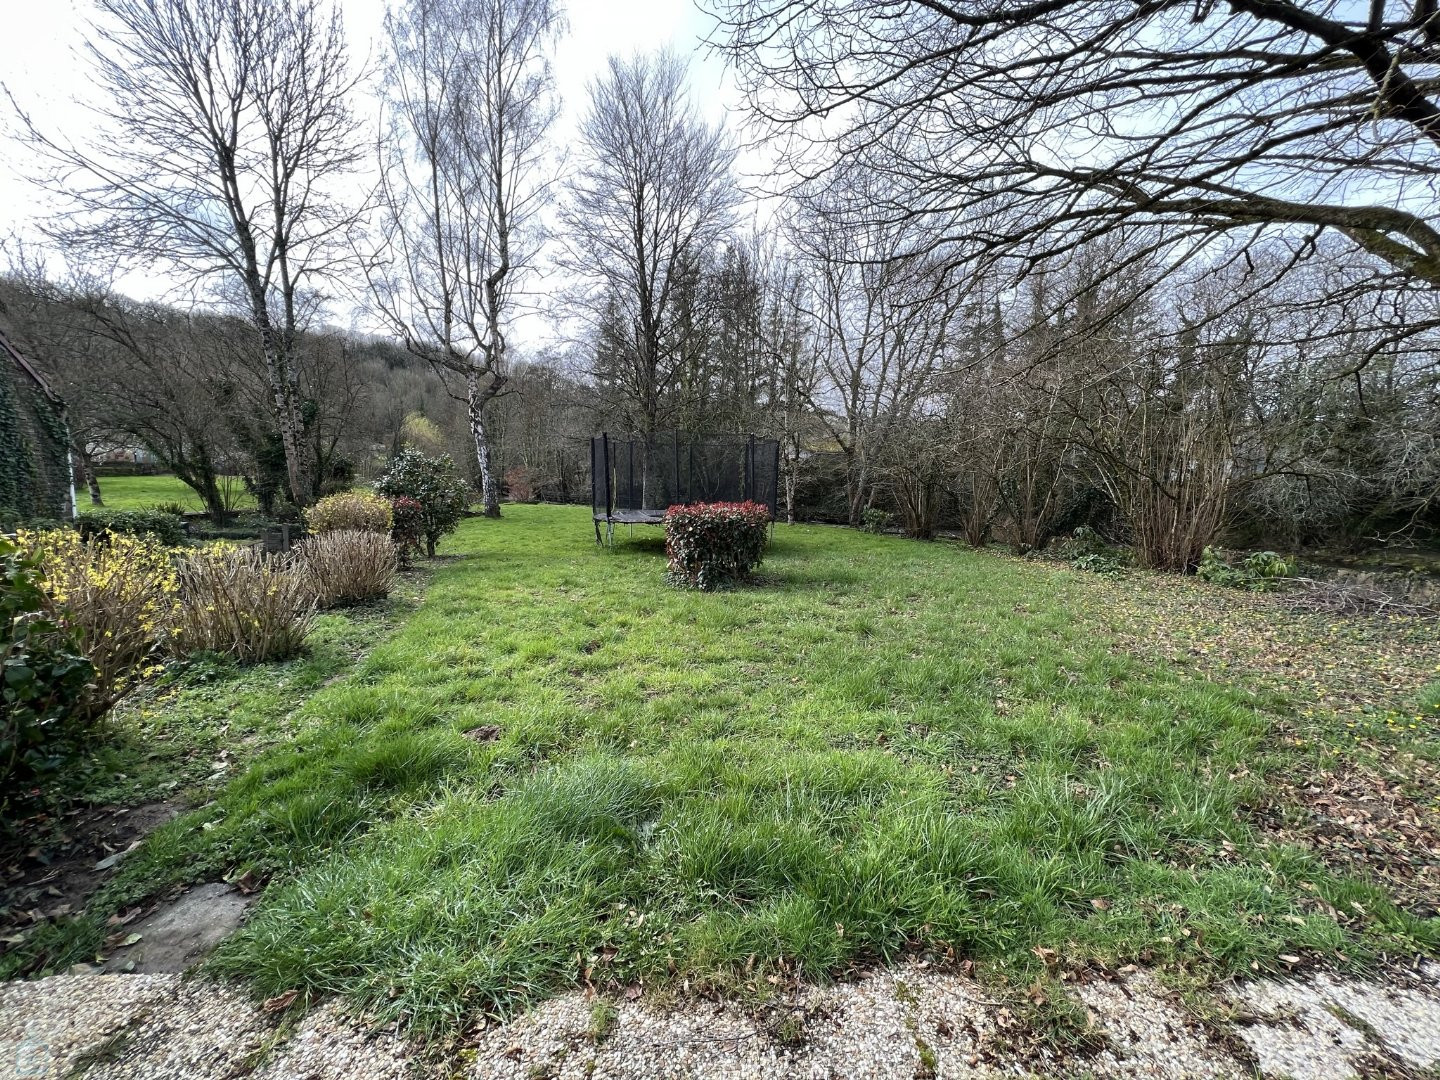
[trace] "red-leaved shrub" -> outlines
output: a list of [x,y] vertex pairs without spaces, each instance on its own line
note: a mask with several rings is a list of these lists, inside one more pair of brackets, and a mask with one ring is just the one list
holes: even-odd
[[667,578],[673,584],[711,591],[744,579],[760,563],[767,540],[770,514],[766,506],[753,502],[737,503],[699,503],[669,507],[664,518],[668,564]]
[[504,475],[505,484],[510,498],[514,502],[527,503],[535,500],[534,484],[530,469],[524,465],[518,465],[507,470]]

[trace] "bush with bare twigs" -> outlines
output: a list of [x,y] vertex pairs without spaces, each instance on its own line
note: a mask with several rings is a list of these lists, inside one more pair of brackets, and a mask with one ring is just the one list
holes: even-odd
[[312,622],[316,604],[310,577],[293,557],[268,557],[257,549],[216,546],[188,555],[179,562],[177,572],[183,601],[176,619],[174,637],[177,648],[186,653],[202,651],[221,653],[245,664],[287,659],[299,653]]
[[297,549],[297,567],[309,577],[318,607],[325,608],[343,606],[384,598],[390,594],[398,567],[396,546],[387,534],[361,530],[335,530],[311,537],[302,542]]

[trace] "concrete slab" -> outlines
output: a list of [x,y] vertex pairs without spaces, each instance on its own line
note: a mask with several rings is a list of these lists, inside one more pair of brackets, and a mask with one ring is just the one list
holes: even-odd
[[134,944],[116,950],[103,965],[104,972],[146,974],[184,971],[202,959],[239,926],[252,899],[225,883],[209,883],[193,887],[172,903],[164,906],[131,928],[131,934],[138,937]]

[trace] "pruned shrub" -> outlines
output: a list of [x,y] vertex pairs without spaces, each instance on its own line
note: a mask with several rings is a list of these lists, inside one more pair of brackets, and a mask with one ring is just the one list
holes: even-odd
[[75,524],[81,537],[87,541],[114,535],[151,537],[168,546],[179,546],[185,542],[184,522],[180,515],[158,508],[120,510],[97,508],[80,511],[75,515]]
[[320,499],[314,506],[304,512],[304,522],[309,532],[319,534],[343,530],[388,534],[392,526],[392,511],[390,501],[382,496],[363,491],[347,491]]
[[74,755],[84,730],[84,705],[90,692],[93,667],[82,654],[77,634],[54,617],[39,556],[0,536],[0,707],[0,820],[24,785],[55,771]]
[[423,538],[427,555],[433,556],[440,537],[454,531],[457,527],[469,502],[469,490],[453,461],[447,454],[431,458],[411,448],[397,454],[375,485],[377,492],[393,500],[406,497],[419,504],[419,533]]
[[179,562],[178,575],[183,602],[176,619],[174,640],[177,652],[218,652],[245,664],[289,659],[300,652],[314,616],[316,600],[309,576],[293,556],[266,557],[259,549],[216,545],[187,555]]
[[51,618],[73,631],[95,671],[83,708],[88,717],[98,717],[145,676],[158,661],[171,630],[178,605],[178,584],[169,548],[153,536],[112,533],[85,539],[70,529],[17,534],[21,547],[33,555],[45,578]]
[[742,581],[760,563],[767,540],[770,515],[767,507],[753,502],[738,503],[702,503],[670,507],[664,519],[668,565],[667,579],[675,584],[709,591]]
[[350,605],[383,598],[389,595],[398,567],[395,545],[387,534],[355,529],[324,531],[301,542],[297,549],[298,564],[309,576],[318,607],[325,608]]

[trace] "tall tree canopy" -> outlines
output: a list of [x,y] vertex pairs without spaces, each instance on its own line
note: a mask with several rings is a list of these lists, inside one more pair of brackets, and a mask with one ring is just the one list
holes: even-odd
[[[715,0],[716,42],[734,66],[757,116],[787,135],[791,164],[852,218],[944,217],[964,210],[961,230],[937,229],[931,237],[957,264],[1012,260],[1018,273],[1064,258],[1079,246],[1122,226],[1162,226],[1145,234],[1172,267],[1239,257],[1258,242],[1287,250],[1292,263],[1309,256],[1327,233],[1343,237],[1362,258],[1332,279],[1326,301],[1359,297],[1388,307],[1368,314],[1377,325],[1395,321],[1395,293],[1440,287],[1440,245],[1434,190],[1440,163],[1440,21],[1433,3],[1337,0],[1166,0],[1143,4],[1108,0]],[[1404,333],[1435,323],[1429,298],[1404,314]],[[858,172],[878,179],[860,189],[848,182]],[[1255,289],[1271,281],[1257,270]]]

